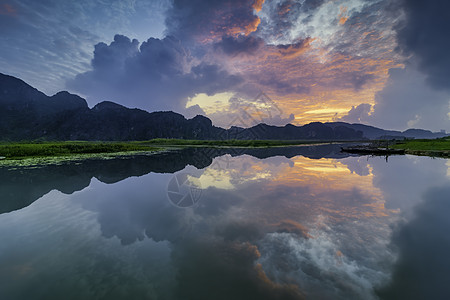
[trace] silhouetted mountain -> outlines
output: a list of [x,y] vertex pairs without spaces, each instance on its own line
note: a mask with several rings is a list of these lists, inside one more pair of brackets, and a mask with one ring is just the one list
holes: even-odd
[[245,128],[233,127],[228,130],[228,137],[235,139],[267,139],[290,140],[358,140],[363,139],[363,133],[354,129],[343,126],[331,127],[319,122],[314,122],[301,126],[297,126],[290,124],[281,127],[279,126],[273,126],[262,123],[250,128]]
[[32,140],[37,139],[60,140],[142,140],[154,138],[165,138],[206,139],[221,135],[224,130],[214,126],[208,118],[201,116],[188,120],[180,114],[172,112],[155,112],[151,113],[138,109],[131,109],[112,102],[102,102],[90,109],[85,100],[76,95],[65,92],[60,92],[51,97],[47,96],[19,79],[6,75],[0,74],[0,140]]
[[433,138],[440,138],[448,135],[440,132],[434,133],[428,130],[418,129],[409,129],[403,132],[399,131],[390,130],[386,130],[363,124],[351,124],[343,122],[329,122],[324,124],[332,128],[343,127],[349,128],[363,133],[364,138],[370,139],[391,138],[403,139],[404,138],[426,138],[424,139]]
[[101,102],[90,109],[85,100],[78,96],[64,91],[49,97],[17,78],[0,73],[0,140],[34,140],[38,139],[47,140],[146,140],[154,138],[205,139],[246,139],[313,140],[351,140],[372,139],[382,137],[411,137],[432,138],[444,136],[445,134],[416,129],[411,129],[404,132],[394,131],[388,131],[370,126],[359,124],[349,124],[341,122],[325,123],[314,122],[303,126],[297,126],[290,124],[281,127],[268,125],[262,123],[250,128],[233,127],[227,130],[212,125],[211,119],[199,115],[191,119],[187,119],[180,114],[172,112],[149,112],[138,109],[131,109],[109,101]]
[[188,164],[200,169],[205,168],[212,164],[214,158],[227,154],[232,156],[249,155],[262,159],[274,156],[284,156],[288,158],[300,155],[313,159],[328,158],[341,158],[353,155],[341,152],[340,145],[331,144],[327,145],[265,148],[187,148],[182,150],[159,153],[151,155],[140,155],[108,160],[98,159],[87,159],[82,161],[61,163],[61,164],[11,168],[7,167],[0,167],[0,192],[3,196],[0,200],[0,214],[24,208],[52,190],[58,190],[68,195],[83,189],[89,185],[93,176],[103,183],[112,184],[134,176],[140,176],[150,173],[174,173],[184,169]]

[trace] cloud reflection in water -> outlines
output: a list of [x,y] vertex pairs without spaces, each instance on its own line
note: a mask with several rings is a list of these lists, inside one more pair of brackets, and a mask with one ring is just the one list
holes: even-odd
[[[440,270],[433,259],[436,247],[425,247],[441,241],[445,222],[446,203],[433,198],[448,193],[448,189],[428,193],[424,201],[419,197],[430,186],[448,183],[446,161],[404,156],[390,158],[387,164],[384,159],[360,157],[310,159],[302,156],[287,157],[276,156],[260,159],[247,155],[235,157],[227,155],[217,157],[207,166],[197,168],[191,165],[178,170],[200,180],[203,189],[198,205],[187,208],[174,207],[167,199],[167,185],[174,175],[170,173],[148,173],[107,184],[94,178],[87,189],[68,195],[53,191],[27,207],[9,214],[0,215],[0,234],[16,242],[4,245],[0,260],[15,257],[0,270],[0,274],[8,283],[10,270],[29,272],[48,279],[64,266],[68,276],[60,277],[60,287],[65,287],[81,297],[83,289],[72,281],[87,274],[99,280],[89,282],[84,290],[97,295],[105,295],[99,288],[107,287],[120,277],[122,291],[140,288],[138,295],[158,295],[168,299],[248,299],[255,295],[260,299],[300,299],[304,298],[365,299],[394,295],[404,282],[417,282],[412,271],[409,277],[397,276],[417,258],[408,245],[429,254],[428,266]],[[31,265],[26,263],[31,255],[33,241],[40,241],[35,249],[52,248],[54,264],[43,256]],[[414,232],[427,241],[421,249],[405,232]],[[404,221],[394,235],[390,248],[392,228],[400,220]],[[427,225],[428,215],[436,215],[435,223]],[[427,274],[427,268],[414,267],[418,274]],[[435,286],[431,275],[424,287]],[[117,273],[119,277],[109,278],[106,270]],[[47,292],[65,290],[50,285]],[[25,276],[21,284],[32,284]],[[8,285],[17,293],[18,285]],[[78,243],[67,243],[64,239],[72,239]],[[425,237],[428,228],[434,233]],[[110,299],[123,299],[118,294]],[[442,250],[448,249],[444,240]],[[397,252],[400,259],[394,264]],[[418,204],[415,214],[410,212]],[[392,283],[390,276],[394,265]]]

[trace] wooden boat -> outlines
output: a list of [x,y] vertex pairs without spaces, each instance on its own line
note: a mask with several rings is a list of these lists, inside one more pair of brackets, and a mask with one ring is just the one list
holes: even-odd
[[354,146],[352,147],[341,147],[341,151],[343,152],[359,154],[383,155],[400,155],[405,154],[405,150],[403,149],[382,148],[377,147],[361,146]]

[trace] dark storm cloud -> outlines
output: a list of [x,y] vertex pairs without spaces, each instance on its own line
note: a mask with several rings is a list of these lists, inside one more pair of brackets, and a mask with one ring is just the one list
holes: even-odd
[[275,47],[279,49],[279,53],[284,56],[287,55],[294,54],[298,51],[303,49],[308,46],[308,44],[310,41],[311,40],[308,38],[292,43],[288,44],[279,44]]
[[450,41],[449,37],[450,27],[450,2],[446,0],[433,0],[429,1],[415,0],[403,0],[402,2],[406,17],[405,22],[397,30],[397,35],[399,47],[403,53],[407,55],[411,54],[418,60],[419,68],[422,71],[428,76],[428,82],[435,87],[450,90]]
[[214,45],[215,49],[222,50],[225,54],[233,56],[238,55],[242,53],[247,54],[254,54],[264,43],[262,39],[257,37],[249,36],[243,36],[241,35],[237,37],[229,36],[222,37],[222,39]]
[[360,123],[365,122],[371,110],[372,104],[363,103],[357,106],[353,106],[347,114],[347,115],[337,119],[336,121],[340,121],[352,123]]
[[360,91],[367,85],[371,83],[377,79],[375,75],[371,73],[373,67],[369,66],[364,69],[360,70],[345,71],[345,68],[336,70],[336,75],[332,78],[330,78],[329,82],[322,84],[324,86],[339,89],[352,89],[356,92]]
[[310,92],[310,87],[294,80],[290,80],[281,74],[275,74],[267,72],[262,72],[252,76],[261,86],[270,88],[277,92],[277,94],[281,95],[296,94],[306,94]]
[[367,73],[352,73],[350,76],[351,79],[350,82],[355,90],[358,91],[362,89],[364,85],[371,81],[372,81],[375,79],[375,75]]
[[93,68],[102,71],[108,71],[109,68],[116,69],[124,68],[125,61],[130,57],[132,57],[137,54],[138,50],[139,42],[134,38],[132,42],[128,37],[120,35],[116,35],[113,42],[109,46],[102,42],[95,45],[94,56],[92,63]]
[[141,44],[136,40],[130,40],[127,36],[116,35],[113,42],[109,45],[102,43],[96,44],[92,64],[92,70],[78,75],[74,80],[67,83],[69,87],[90,97],[88,99],[97,101],[106,100],[112,100],[128,106],[137,106],[150,110],[173,110],[184,113],[187,98],[199,92],[213,94],[230,89],[237,85],[243,80],[239,77],[230,74],[217,65],[204,62],[195,62],[189,51],[185,49],[179,40],[170,36],[160,39],[151,38]]
[[237,75],[233,75],[222,69],[219,65],[209,64],[203,62],[196,66],[192,67],[192,71],[188,78],[190,83],[195,86],[197,83],[200,87],[197,92],[204,92],[210,95],[217,94],[215,93],[226,91],[234,87],[240,83],[243,82],[243,78]]
[[424,196],[424,202],[418,205],[415,210],[415,217],[409,222],[404,224],[395,232],[392,240],[393,246],[399,250],[399,258],[395,265],[391,283],[379,291],[380,299],[447,299],[450,292],[450,278],[448,270],[450,269],[450,237],[448,230],[450,223],[448,216],[450,212],[450,202],[448,198],[450,194],[450,184],[429,190]]
[[425,84],[425,80],[423,75],[416,71],[407,67],[404,69],[391,69],[389,72],[390,76],[383,90],[378,93],[375,98],[376,102],[373,114],[369,116],[369,120],[373,120],[372,124],[385,128],[400,129],[404,129],[413,127],[436,130],[450,128],[450,122],[447,114],[449,105],[449,94],[442,91],[437,91]]
[[258,1],[252,0],[212,0],[208,1],[200,0],[187,1],[179,0],[175,0],[171,9],[167,10],[166,21],[167,31],[169,35],[173,35],[184,41],[194,41],[205,42],[227,36],[232,35],[236,36],[240,33],[250,34],[253,31],[259,22],[259,18],[254,15],[254,4]]
[[398,15],[388,11],[405,11],[404,19],[399,23],[393,23],[397,34],[398,54],[402,54],[407,66],[403,69],[390,69],[389,78],[383,90],[376,94],[373,112],[369,115],[366,105],[362,104],[358,109],[352,110],[343,119],[357,119],[379,127],[402,130],[413,127],[435,130],[450,129],[450,121],[448,116],[450,93],[450,57],[449,53],[450,41],[447,37],[450,30],[450,2],[440,0],[426,1],[410,0],[403,0],[399,2],[393,1],[386,1],[384,11],[391,20],[393,16],[398,19]]
[[404,130],[408,128],[421,128],[435,130],[446,129],[450,129],[450,121],[448,115],[448,111],[450,95],[447,92],[436,90],[425,84],[425,76],[410,67],[402,69],[397,68],[389,70],[389,78],[382,90],[376,94],[375,100],[376,102],[371,113],[370,104],[363,103],[351,109],[348,114],[339,119],[343,121],[368,123],[382,128]]

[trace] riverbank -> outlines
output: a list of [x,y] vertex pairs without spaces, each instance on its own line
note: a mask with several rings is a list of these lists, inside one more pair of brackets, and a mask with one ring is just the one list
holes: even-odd
[[54,157],[59,156],[103,154],[118,153],[123,153],[141,151],[158,151],[160,148],[153,146],[124,142],[93,142],[69,141],[67,142],[32,142],[10,143],[0,143],[0,156],[4,159],[20,159],[36,157]]
[[[335,143],[356,143],[347,141],[322,141],[300,140],[291,141],[281,140],[195,140],[173,139],[152,139],[154,140],[142,141],[110,142],[108,141],[71,141],[49,142],[0,142],[0,161],[4,162],[13,160],[18,161],[26,159],[28,160],[32,159],[37,161],[44,160],[79,160],[93,157],[98,158],[110,158],[119,156],[142,155],[149,155],[163,151],[182,148],[193,147],[236,148],[263,148],[326,144]],[[390,149],[404,150],[406,154],[450,158],[450,138],[442,138],[431,140],[414,140],[398,141],[393,145],[389,145]]]
[[317,141],[292,141],[270,140],[194,140],[172,139],[153,139],[155,140],[143,141],[115,142],[93,141],[72,141],[50,142],[20,142],[16,143],[4,142],[0,142],[0,156],[1,160],[17,160],[29,158],[56,157],[65,157],[85,155],[92,156],[117,154],[121,155],[141,153],[156,152],[168,150],[175,148],[194,147],[237,147],[248,148],[277,147],[301,145],[326,144],[331,142]]
[[428,140],[430,139],[407,140],[399,142],[392,146],[393,149],[401,149],[405,150],[405,154],[436,157],[450,158],[450,137],[436,139]]

